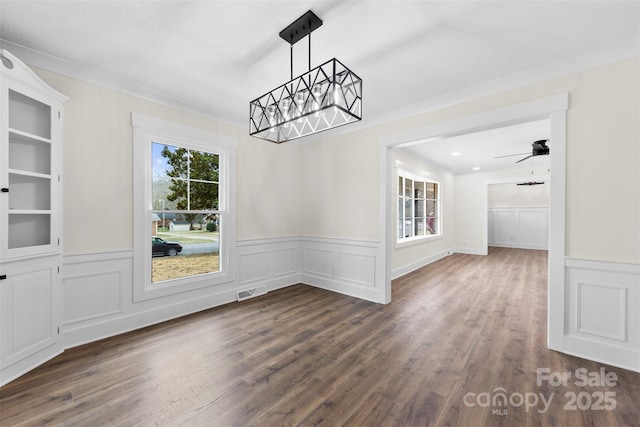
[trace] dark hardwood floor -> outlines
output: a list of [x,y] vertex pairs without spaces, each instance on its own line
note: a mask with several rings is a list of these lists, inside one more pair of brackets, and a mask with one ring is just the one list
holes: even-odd
[[[127,426],[181,425],[188,426],[294,426],[298,425],[359,426],[495,425],[514,426],[636,426],[640,424],[640,374],[553,352],[546,348],[546,252],[492,248],[488,257],[455,254],[394,281],[392,304],[379,305],[300,284],[240,303],[235,303],[65,351],[62,355],[0,389],[0,425]],[[615,386],[576,385],[575,371],[580,368],[595,376],[601,368],[616,375]],[[568,385],[537,384],[537,369],[547,367],[552,378],[572,372]],[[501,406],[500,391],[507,399]]]

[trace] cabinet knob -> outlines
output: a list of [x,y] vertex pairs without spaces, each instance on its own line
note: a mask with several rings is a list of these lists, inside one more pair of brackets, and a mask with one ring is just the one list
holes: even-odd
[[2,188],[0,191],[4,193],[8,193],[9,192],[9,188]]
[[0,276],[0,280],[4,280],[7,279],[7,275],[5,274],[1,275]]

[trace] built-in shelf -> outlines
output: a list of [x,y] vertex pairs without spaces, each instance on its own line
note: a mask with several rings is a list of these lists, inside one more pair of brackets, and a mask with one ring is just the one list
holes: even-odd
[[17,175],[27,177],[38,178],[47,179],[51,179],[51,175],[47,174],[25,171],[23,170],[9,169],[9,174],[12,175]]
[[49,86],[25,64],[5,50],[0,49],[0,140],[0,255],[0,361],[0,386],[49,359],[62,351],[62,342],[60,333],[61,291],[60,269],[61,261],[61,164],[62,104],[68,98]]
[[8,129],[11,139],[11,136],[16,135],[16,136],[25,138],[38,141],[45,143],[51,143],[51,139],[49,138],[42,137],[37,135],[22,131],[17,129],[10,128]]

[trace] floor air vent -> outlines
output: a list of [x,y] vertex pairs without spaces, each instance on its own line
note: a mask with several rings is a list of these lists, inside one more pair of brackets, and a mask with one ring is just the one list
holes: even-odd
[[257,287],[239,291],[237,293],[237,300],[240,301],[266,294],[267,293],[266,286],[262,285]]

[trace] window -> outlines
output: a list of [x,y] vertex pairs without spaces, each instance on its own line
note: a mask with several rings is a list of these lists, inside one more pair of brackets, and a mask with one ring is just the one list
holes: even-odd
[[439,183],[431,181],[400,171],[398,177],[398,214],[397,239],[399,242],[417,239],[441,234],[440,211],[440,187]]
[[220,154],[197,150],[182,146],[170,145],[153,141],[151,145],[152,155],[151,175],[152,201],[151,229],[154,235],[150,241],[152,247],[151,274],[151,282],[155,283],[178,278],[216,272],[220,270],[219,257],[220,223],[225,221],[223,212],[219,210]]
[[143,300],[234,281],[233,255],[235,236],[234,216],[230,214],[234,205],[233,188],[235,145],[229,138],[133,113],[134,141],[134,168],[134,300]]

